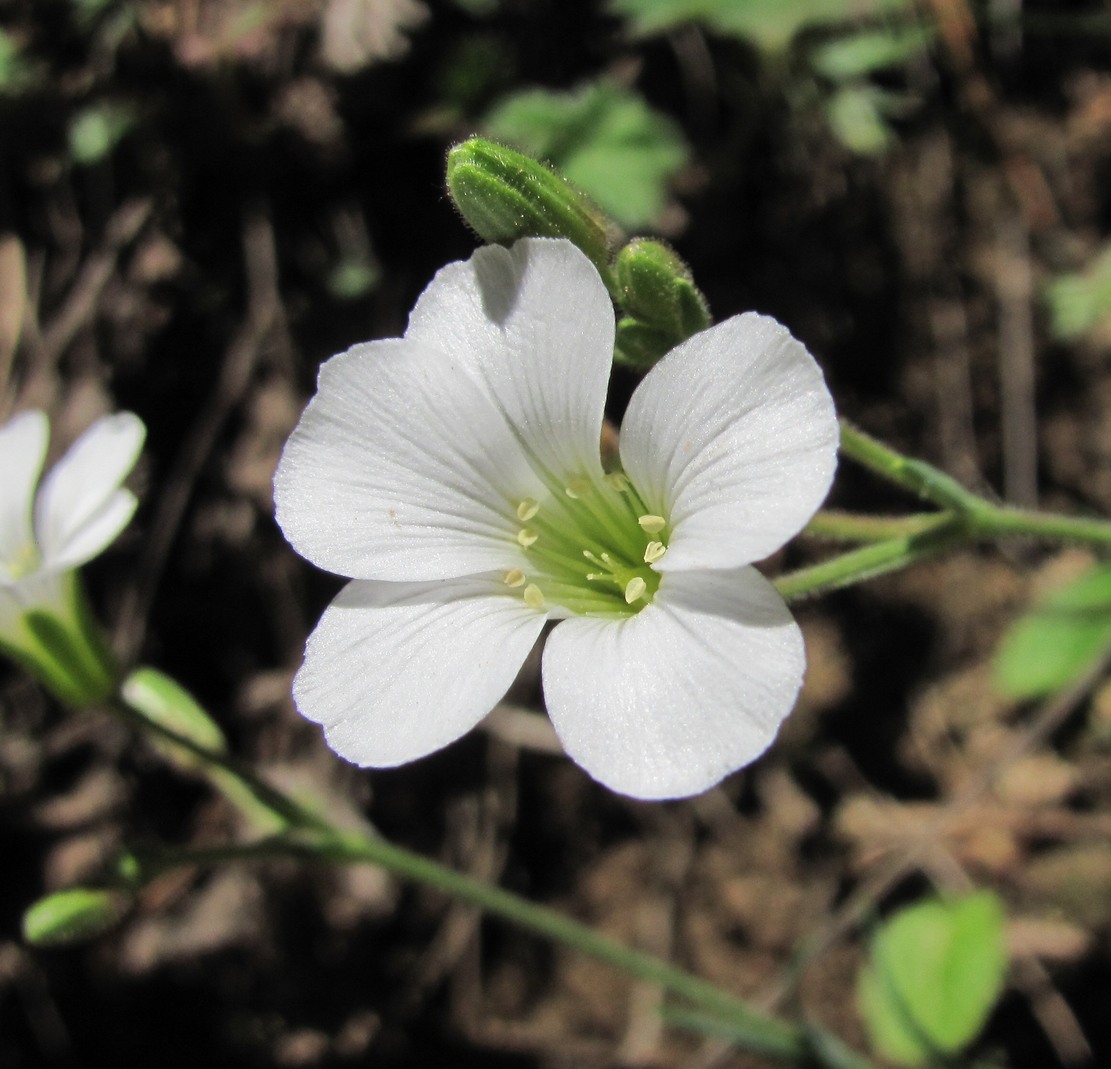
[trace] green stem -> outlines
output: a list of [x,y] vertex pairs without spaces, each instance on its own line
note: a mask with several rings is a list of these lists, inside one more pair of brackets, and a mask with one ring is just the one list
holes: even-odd
[[814,516],[801,533],[807,536],[828,541],[861,542],[879,542],[915,534],[936,527],[939,515],[932,513],[922,513],[905,516],[873,516],[823,509]]
[[979,500],[968,519],[971,535],[979,540],[1003,537],[1022,537],[1034,539],[1080,543],[1111,549],[1111,523],[1102,520],[1049,513],[1043,513],[997,505]]
[[[496,886],[490,885],[374,836],[336,829],[320,816],[269,785],[251,770],[145,717],[120,701],[110,708],[131,723],[185,749],[241,783],[255,801],[268,806],[290,826],[284,833],[246,844],[149,855],[139,860],[138,883],[175,867],[233,861],[256,861],[291,855],[340,863],[375,864],[394,874],[428,886],[535,933],[592,956],[728,1022],[737,1043],[747,1049],[786,1061],[800,1062],[814,1053],[806,1031],[758,1010],[708,982],[661,959],[599,934],[593,928]],[[226,795],[234,804],[242,799],[225,789]]]
[[784,575],[774,580],[774,585],[787,601],[845,587],[902,568],[966,541],[968,537],[966,520],[949,512],[937,515],[934,523],[911,534],[874,543]]
[[853,460],[877,474],[944,509],[961,512],[972,511],[982,500],[966,489],[950,476],[925,462],[904,456],[855,427],[846,420],[841,419],[841,454]]

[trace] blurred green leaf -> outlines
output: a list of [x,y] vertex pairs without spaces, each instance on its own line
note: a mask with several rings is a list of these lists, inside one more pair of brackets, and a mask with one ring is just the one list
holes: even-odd
[[1050,329],[1055,337],[1062,340],[1070,340],[1081,337],[1111,317],[1111,244],[1107,244],[1093,259],[1083,271],[1058,276],[1047,284],[1045,294],[1050,313]]
[[25,941],[33,945],[44,946],[72,943],[93,938],[118,922],[130,906],[130,897],[119,891],[90,888],[72,888],[42,897],[26,910],[23,919],[23,933]]
[[532,156],[549,161],[621,225],[631,229],[645,227],[657,220],[665,205],[667,180],[687,161],[687,149],[675,123],[650,108],[638,94],[609,84],[595,84],[571,93],[555,93],[542,90],[525,91],[505,99],[486,116],[481,125],[485,134],[510,143]]
[[96,163],[106,158],[134,125],[135,117],[130,108],[120,104],[110,103],[98,103],[79,111],[71,121],[68,134],[71,159],[78,164],[87,165]]
[[748,39],[768,53],[782,51],[800,30],[810,26],[829,24],[911,7],[913,0],[611,0],[611,11],[628,19],[635,34],[647,35],[664,31],[681,22],[696,21],[717,32]]
[[997,651],[994,664],[995,683],[1009,697],[1024,699],[1040,697],[1059,691],[1074,681],[1111,646],[1111,564],[1104,564],[1091,569],[1078,578],[1043,597],[1006,632]]
[[851,151],[861,155],[878,155],[887,149],[894,139],[894,135],[886,120],[884,104],[888,95],[878,87],[863,84],[843,87],[832,94],[824,103],[826,117],[832,132],[839,142]]
[[354,300],[365,296],[377,286],[381,277],[380,271],[374,265],[359,259],[347,258],[337,263],[327,276],[326,285],[329,292],[339,300]]
[[32,86],[37,81],[35,72],[24,56],[20,45],[12,35],[0,28],[0,95],[15,95]]
[[933,26],[914,25],[901,27],[895,26],[855,33],[817,46],[810,55],[811,67],[821,75],[838,82],[861,78],[905,63],[931,45],[936,36],[936,30]]
[[955,901],[927,901],[902,909],[878,928],[871,941],[869,958],[858,978],[858,1002],[874,1047],[885,1057],[904,1065],[918,1065],[959,1051],[977,1036],[1002,991],[1007,966],[1003,906],[991,892],[980,892]]

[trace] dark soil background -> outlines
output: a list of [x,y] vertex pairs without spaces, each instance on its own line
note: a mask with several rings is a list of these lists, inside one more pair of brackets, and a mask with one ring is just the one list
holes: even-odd
[[[57,453],[100,413],[133,409],[150,429],[136,484],[143,504],[130,529],[86,574],[94,601],[122,656],[172,673],[209,708],[238,752],[282,786],[313,793],[344,819],[563,910],[785,1014],[799,1009],[864,1048],[852,993],[867,921],[929,889],[992,888],[1007,902],[1013,963],[1008,990],[977,1050],[1020,1068],[1111,1064],[1111,808],[1111,689],[1101,681],[1046,706],[1015,706],[992,691],[989,660],[1001,633],[1033,594],[1089,564],[1086,552],[1015,545],[971,551],[798,607],[811,662],[803,699],[766,758],[687,803],[637,804],[606,792],[560,755],[541,717],[535,663],[480,732],[409,768],[369,774],[344,766],[293,709],[288,690],[306,635],[340,582],[309,567],[286,546],[272,519],[271,473],[325,358],[357,341],[394,335],[434,270],[475,247],[443,191],[444,153],[501,90],[529,84],[564,89],[605,74],[633,87],[680,125],[693,150],[662,224],[721,317],[752,308],[778,316],[817,354],[844,415],[977,489],[1074,513],[1111,513],[1111,367],[1106,334],[1066,345],[1051,340],[1040,293],[1048,276],[1083,265],[1111,230],[1111,37],[1088,30],[1045,36],[983,33],[966,0],[924,3],[943,26],[938,46],[895,81],[915,99],[885,154],[863,159],[840,146],[821,117],[814,82],[742,43],[688,27],[640,42],[587,0],[367,3],[367,45],[345,71],[321,29],[344,3],[201,0],[90,3],[8,0],[0,26],[20,46],[29,79],[0,100],[0,415],[34,404],[52,412]],[[754,1067],[765,1063],[661,1025],[659,992],[374,870],[314,870],[288,863],[181,872],[155,882],[119,928],[86,945],[30,949],[19,936],[21,911],[42,893],[91,879],[127,843],[217,844],[241,832],[228,808],[105,715],[63,711],[12,668],[0,678],[0,1067],[211,1066]],[[112,150],[87,163],[74,160],[66,134],[81,109],[108,101],[128,108],[134,125]],[[912,505],[845,464],[833,493],[838,507],[888,512]],[[1080,17],[1105,10],[1099,3],[1025,3],[1024,11]],[[335,271],[353,262],[373,283],[346,297]],[[492,57],[470,81],[455,76],[465,49]],[[770,569],[801,563],[822,550],[803,539]],[[617,372],[614,417],[634,378]]]

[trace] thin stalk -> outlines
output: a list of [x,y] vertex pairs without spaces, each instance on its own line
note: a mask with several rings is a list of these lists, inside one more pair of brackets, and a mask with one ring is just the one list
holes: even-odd
[[926,462],[904,456],[855,427],[842,418],[840,448],[842,456],[848,457],[877,474],[944,509],[960,512],[970,511],[981,503],[981,499],[958,483],[955,479]]
[[[704,980],[661,959],[608,938],[587,925],[503,889],[485,883],[380,838],[338,829],[234,760],[209,750],[117,702],[109,708],[137,727],[181,747],[239,782],[255,801],[269,808],[290,826],[283,833],[245,844],[154,854],[139,859],[139,881],[176,867],[234,861],[257,861],[292,856],[338,863],[371,864],[439,891],[525,929],[596,958],[728,1022],[738,1045],[789,1062],[800,1062],[815,1054],[806,1031],[761,1011]],[[224,791],[231,802],[241,801],[234,792]]]
[[947,517],[934,513],[921,513],[904,516],[873,516],[830,510],[823,510],[815,514],[801,533],[807,536],[828,541],[855,542],[880,542],[911,535],[934,528]]
[[981,501],[968,518],[970,530],[973,536],[980,539],[1002,537],[1023,537],[1045,540],[1082,543],[1111,549],[1111,523],[1102,520],[1011,508]]
[[939,515],[935,524],[916,533],[871,544],[781,576],[772,582],[787,601],[841,588],[900,569],[960,544],[968,539],[965,518],[948,513]]

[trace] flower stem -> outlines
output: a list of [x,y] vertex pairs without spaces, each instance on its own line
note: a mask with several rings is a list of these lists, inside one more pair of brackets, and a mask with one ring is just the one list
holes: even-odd
[[[242,806],[244,792],[256,803],[269,808],[286,826],[283,832],[247,843],[192,850],[158,852],[135,858],[138,868],[129,879],[133,887],[175,867],[236,861],[255,861],[291,856],[341,863],[371,864],[449,895],[529,931],[589,955],[686,1001],[689,1005],[723,1022],[737,1046],[791,1063],[819,1059],[808,1031],[761,1011],[716,986],[664,960],[607,937],[583,923],[503,889],[481,881],[373,835],[343,830],[267,783],[252,770],[148,718],[119,700],[110,704],[110,710],[134,726],[181,747],[223,774],[209,777],[233,804]],[[226,781],[238,779],[238,790],[228,791]]]
[[822,510],[814,515],[802,532],[805,536],[828,541],[857,542],[879,542],[894,538],[907,536],[935,527],[939,519],[936,513],[921,513],[904,516],[873,516],[830,510]]
[[902,568],[966,541],[968,537],[965,518],[949,513],[938,513],[931,525],[904,536],[886,539],[845,553],[823,562],[796,570],[774,579],[774,584],[786,601],[842,588]]
[[841,453],[881,476],[944,509],[961,512],[973,510],[981,500],[950,476],[926,462],[904,456],[855,427],[846,420],[841,419]]

